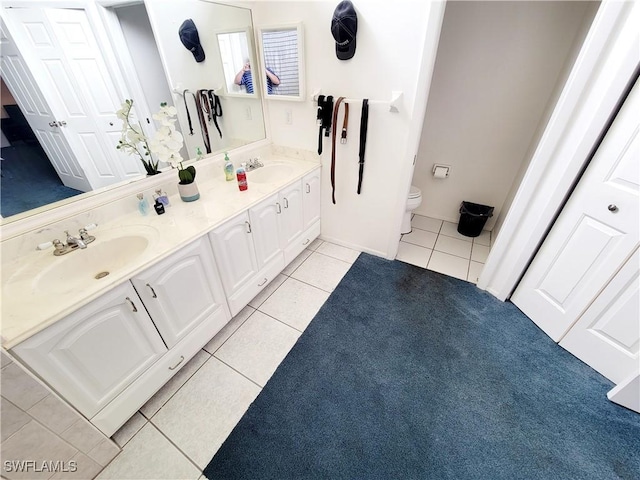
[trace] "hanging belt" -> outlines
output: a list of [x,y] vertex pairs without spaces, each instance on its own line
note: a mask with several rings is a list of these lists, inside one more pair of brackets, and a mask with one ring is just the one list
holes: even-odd
[[191,119],[187,103],[187,99],[186,95],[188,92],[191,93],[187,88],[183,92],[183,98],[187,117],[190,133],[189,131],[189,135],[193,136],[193,128]]
[[[335,158],[336,136],[336,129],[334,128],[332,134],[332,144],[331,167],[331,176],[332,196],[332,200],[333,204],[336,204],[335,197]],[[333,124],[335,128],[337,120],[339,109],[341,103],[345,97],[339,97],[336,102],[335,107],[333,111]]]
[[223,137],[222,133],[217,121],[217,117],[222,117],[222,107],[218,96],[214,94],[214,90],[208,90],[207,93],[210,106],[210,119],[212,118],[215,126],[218,131],[221,139]]
[[203,109],[202,94],[203,90],[199,90],[197,95],[192,93],[195,102],[201,129],[203,140],[205,147],[207,153],[211,153],[210,139],[209,138],[205,113]]
[[362,177],[363,179],[364,159],[367,135],[368,119],[368,99],[364,99],[362,105],[361,119],[360,130],[360,138],[359,161],[359,174],[357,190],[357,194],[361,194]]
[[341,135],[341,143],[346,145],[347,141],[347,131],[349,112],[349,104],[345,102],[344,104],[345,106],[345,113],[343,121],[343,125]]
[[317,120],[320,126],[319,128],[318,143],[318,154],[321,155],[323,143],[322,137],[323,129],[325,129],[325,136],[329,136],[331,128],[332,115],[333,111],[333,97],[329,96],[325,97],[321,95],[318,98],[318,107]]

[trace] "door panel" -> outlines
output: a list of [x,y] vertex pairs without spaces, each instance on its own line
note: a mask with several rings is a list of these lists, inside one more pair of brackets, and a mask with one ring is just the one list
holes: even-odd
[[[55,119],[48,103],[39,88],[34,78],[14,44],[12,39],[6,32],[6,27],[3,22],[2,26],[1,51],[1,69],[3,78],[10,89],[21,110],[64,185],[84,192],[92,189],[91,185],[70,147],[68,142],[58,127],[49,126]],[[33,41],[39,44],[46,44],[49,39],[44,29],[35,27],[28,30]]]
[[[637,81],[584,174],[510,300],[556,341],[561,340],[575,323],[567,342],[580,358],[598,370],[597,364],[612,365],[603,369],[603,373],[610,378],[620,379],[629,373],[622,358],[633,359],[637,366],[638,332],[638,291],[637,282],[638,260],[629,264],[628,260],[639,245],[640,203],[639,195],[640,173],[639,161],[640,155],[640,88]],[[618,271],[627,271],[625,283],[620,281]],[[607,308],[598,312],[593,309],[604,301]]]
[[560,345],[576,356],[582,359],[596,370],[615,383],[621,382],[637,371],[640,358],[640,287],[639,274],[640,256],[636,250],[635,254],[631,257],[579,320],[562,340]]

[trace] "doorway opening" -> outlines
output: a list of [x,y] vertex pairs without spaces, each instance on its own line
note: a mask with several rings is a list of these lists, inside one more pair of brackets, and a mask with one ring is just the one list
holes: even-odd
[[57,174],[44,150],[14,98],[1,77],[0,77],[2,108],[0,120],[0,126],[2,133],[0,171],[0,216],[5,217],[14,215],[81,194],[81,191],[65,186]]

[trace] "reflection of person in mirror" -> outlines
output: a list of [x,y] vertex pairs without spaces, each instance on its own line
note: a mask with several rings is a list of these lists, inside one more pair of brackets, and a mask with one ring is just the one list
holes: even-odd
[[[251,68],[249,60],[247,60],[242,70],[238,72],[234,80],[235,84],[242,86],[243,85],[246,87],[246,92],[250,94],[254,92]],[[267,68],[266,71],[267,88],[268,94],[272,93],[274,86],[280,85],[280,79],[271,69]]]

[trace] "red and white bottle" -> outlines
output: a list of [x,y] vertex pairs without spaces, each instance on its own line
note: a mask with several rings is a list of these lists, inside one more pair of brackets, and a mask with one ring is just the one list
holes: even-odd
[[239,189],[240,191],[244,191],[248,189],[248,185],[246,175],[245,169],[241,166],[241,167],[237,169],[236,173],[238,184]]

